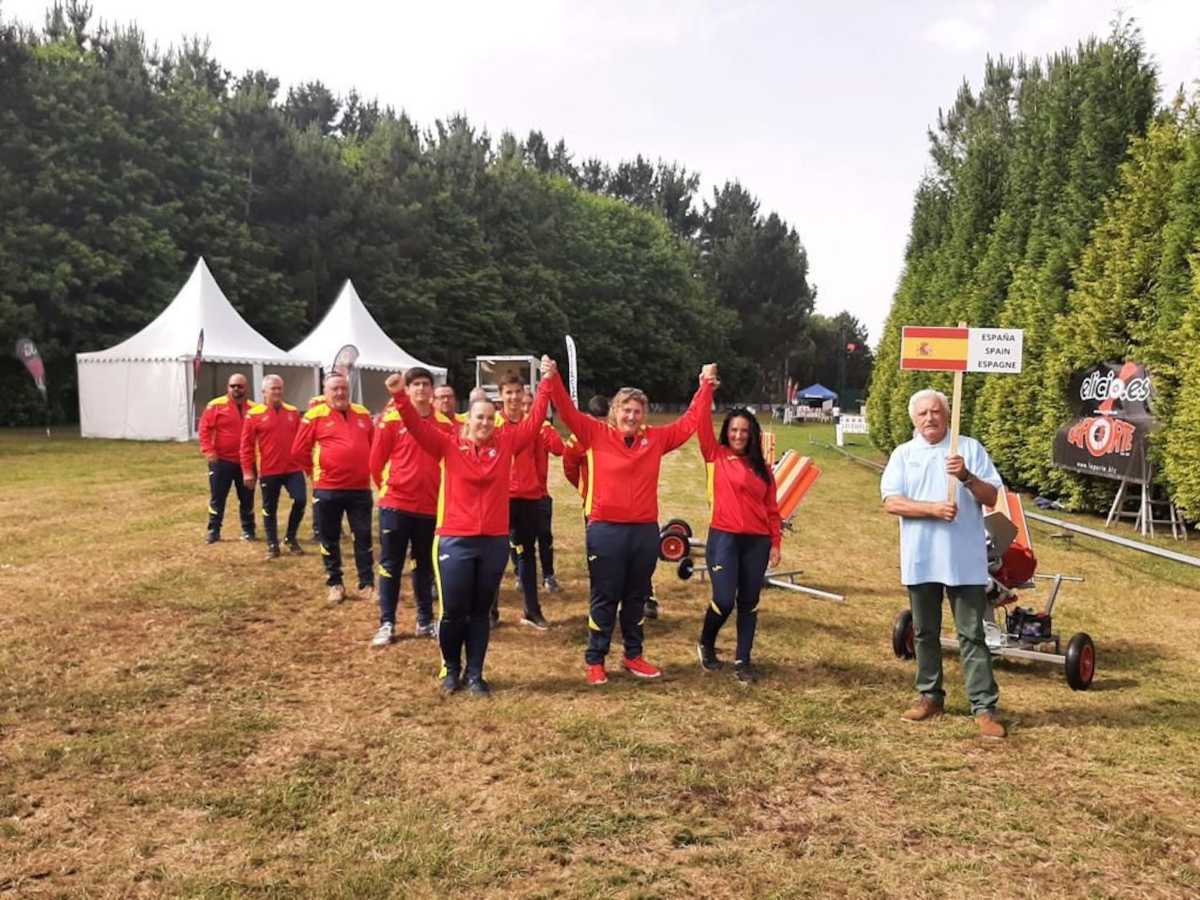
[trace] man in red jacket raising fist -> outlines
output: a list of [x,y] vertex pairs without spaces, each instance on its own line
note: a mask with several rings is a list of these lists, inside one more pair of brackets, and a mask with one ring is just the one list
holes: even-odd
[[199,436],[200,448],[208,461],[210,494],[208,525],[206,541],[210,544],[219,541],[225,507],[230,487],[234,487],[237,493],[243,540],[255,540],[254,503],[253,490],[244,487],[240,462],[240,446],[243,426],[247,411],[247,378],[236,372],[227,382],[227,393],[209,402],[199,422]]

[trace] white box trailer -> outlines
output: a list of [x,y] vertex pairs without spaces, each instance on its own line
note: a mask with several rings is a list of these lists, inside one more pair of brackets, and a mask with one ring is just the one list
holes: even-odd
[[500,355],[474,357],[476,374],[475,385],[484,389],[493,401],[499,401],[499,383],[506,375],[517,374],[531,390],[535,390],[539,381],[540,367],[540,359],[534,356],[522,355]]

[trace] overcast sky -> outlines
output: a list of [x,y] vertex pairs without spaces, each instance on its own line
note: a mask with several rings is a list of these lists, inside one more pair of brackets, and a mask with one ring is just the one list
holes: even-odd
[[[866,323],[876,342],[900,271],[913,193],[927,162],[926,129],[952,100],[963,77],[978,85],[986,53],[1045,55],[1091,34],[1105,35],[1118,6],[1103,0],[1040,0],[1036,2],[812,2],[653,0],[375,3],[353,0],[330,3],[209,0],[197,4],[144,0],[92,0],[98,19],[137,25],[163,48],[185,35],[208,36],[214,57],[235,73],[261,67],[287,85],[318,78],[338,94],[351,89],[406,111],[421,125],[459,111],[495,135],[539,128],[552,143],[562,136],[577,160],[595,155],[611,163],[637,155],[678,161],[703,176],[706,196],[713,186],[735,178],[797,228],[810,257],[810,280],[819,287],[818,310],[832,314],[846,308]],[[1200,1],[1126,0],[1120,7],[1137,20],[1169,92],[1200,77]],[[3,17],[40,25],[47,4],[44,0],[0,0]]]

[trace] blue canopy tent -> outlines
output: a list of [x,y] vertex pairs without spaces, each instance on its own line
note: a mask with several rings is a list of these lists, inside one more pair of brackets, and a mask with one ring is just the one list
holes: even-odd
[[827,401],[836,404],[838,397],[837,393],[818,383],[814,384],[798,391],[796,395],[796,403],[801,405],[816,406],[821,406]]

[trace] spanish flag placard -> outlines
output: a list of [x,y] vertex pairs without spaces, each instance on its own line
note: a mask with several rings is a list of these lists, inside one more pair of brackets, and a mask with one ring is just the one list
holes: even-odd
[[900,370],[953,371],[966,371],[968,364],[969,351],[968,347],[969,329],[953,327],[923,327],[903,326],[900,359]]

